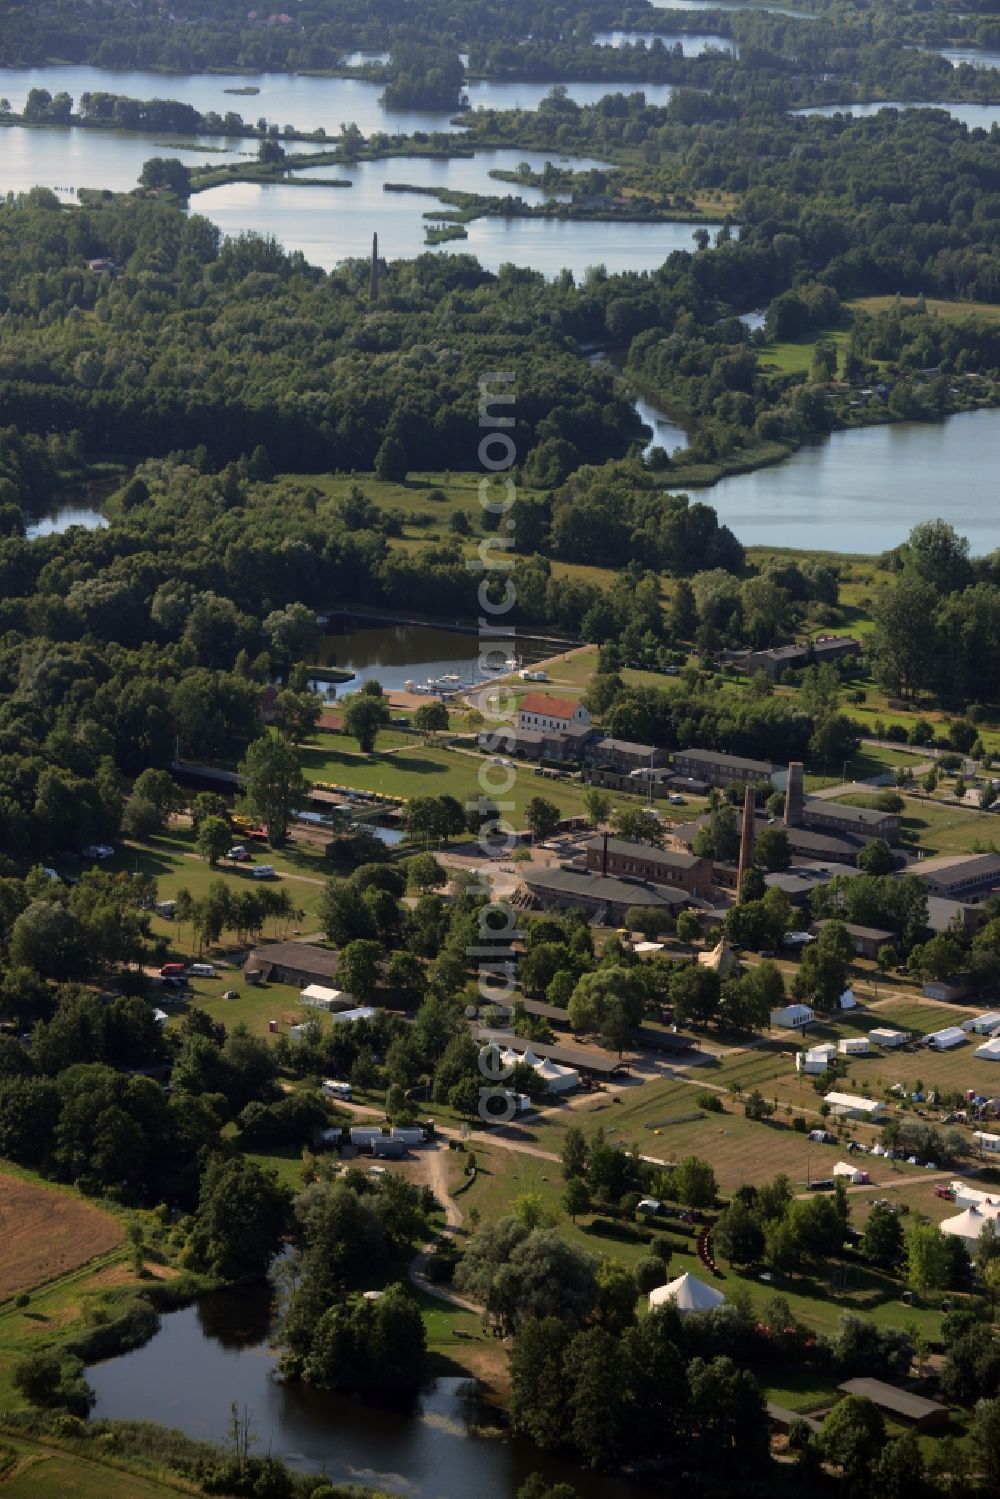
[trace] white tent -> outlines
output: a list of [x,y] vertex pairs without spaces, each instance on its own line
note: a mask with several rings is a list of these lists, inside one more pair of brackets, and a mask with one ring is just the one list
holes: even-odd
[[844,1177],[853,1184],[860,1184],[864,1181],[866,1172],[848,1162],[841,1161],[837,1163],[833,1169],[833,1177]]
[[810,1075],[818,1075],[828,1070],[831,1062],[837,1053],[836,1047],[829,1042],[804,1051],[796,1052],[796,1068],[798,1072]]
[[843,1055],[867,1055],[871,1049],[868,1036],[859,1036],[857,1037],[843,1037],[838,1043],[838,1054]]
[[925,1036],[925,1044],[936,1050],[948,1050],[965,1043],[967,1039],[966,1033],[958,1026],[950,1026]]
[[535,1064],[534,1069],[538,1075],[546,1081],[550,1093],[559,1093],[573,1089],[580,1085],[580,1073],[573,1068],[559,1065],[547,1058]]
[[838,1003],[841,1010],[851,1010],[857,1007],[857,1001],[852,988],[846,988],[840,996]]
[[1000,1029],[1000,1012],[986,1012],[962,1023],[962,1029],[968,1032],[981,1035],[990,1035]]
[[698,964],[718,973],[720,978],[724,978],[739,968],[739,960],[727,942],[723,938],[714,949],[698,954]]
[[666,1285],[655,1288],[649,1295],[649,1304],[651,1309],[671,1301],[680,1313],[685,1313],[712,1310],[724,1304],[724,1297],[720,1292],[702,1282],[687,1271]]
[[374,1007],[368,1006],[363,1006],[332,1014],[331,1019],[335,1022],[353,1023],[362,1020],[369,1020],[375,1017],[376,1011]]
[[311,984],[300,990],[299,1000],[302,1005],[330,1012],[338,1008],[348,1008],[353,1002],[352,996],[334,988],[316,984]]
[[993,1038],[983,1043],[975,1049],[974,1056],[981,1059],[988,1060],[1000,1061],[1000,1038]]
[[1000,1215],[1000,1205],[990,1206],[984,1204],[979,1206],[971,1205],[954,1217],[944,1220],[940,1225],[941,1232],[948,1235],[958,1237],[969,1243],[977,1243],[983,1226],[988,1220],[996,1223]]
[[525,1064],[532,1067],[536,1067],[539,1063],[539,1059],[529,1045],[524,1051],[522,1059]]

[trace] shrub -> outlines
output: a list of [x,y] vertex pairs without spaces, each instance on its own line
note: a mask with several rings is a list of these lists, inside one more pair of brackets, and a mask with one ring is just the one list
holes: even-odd
[[704,1092],[697,1095],[695,1100],[698,1107],[706,1112],[723,1113],[724,1109],[723,1103],[721,1097],[716,1093]]

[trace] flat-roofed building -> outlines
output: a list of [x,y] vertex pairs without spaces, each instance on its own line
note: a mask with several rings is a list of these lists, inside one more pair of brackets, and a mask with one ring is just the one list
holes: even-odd
[[751,759],[715,751],[690,748],[674,751],[673,762],[675,773],[680,776],[691,777],[712,786],[726,786],[740,782],[771,782],[776,768],[772,762]]

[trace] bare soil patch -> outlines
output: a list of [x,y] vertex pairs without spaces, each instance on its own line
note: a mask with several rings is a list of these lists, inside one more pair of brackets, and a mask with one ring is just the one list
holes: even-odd
[[97,1207],[60,1192],[12,1176],[0,1175],[0,1301],[71,1271],[99,1255],[114,1249],[122,1240],[124,1231],[117,1220]]

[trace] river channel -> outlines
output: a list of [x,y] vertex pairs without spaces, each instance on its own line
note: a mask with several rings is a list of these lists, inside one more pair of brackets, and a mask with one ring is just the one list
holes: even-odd
[[510,1499],[532,1471],[542,1471],[551,1483],[570,1482],[581,1499],[653,1499],[649,1491],[610,1476],[597,1477],[544,1454],[526,1442],[484,1434],[483,1423],[493,1425],[490,1412],[468,1398],[469,1384],[462,1378],[441,1378],[408,1409],[379,1407],[274,1381],[275,1356],[268,1345],[269,1301],[265,1294],[208,1296],[198,1305],[164,1315],[160,1332],[143,1348],[87,1369],[87,1377],[97,1396],[95,1418],[150,1420],[203,1440],[226,1441],[232,1402],[249,1412],[255,1452],[270,1452],[301,1471],[323,1471],[331,1482],[365,1484],[417,1499]]

